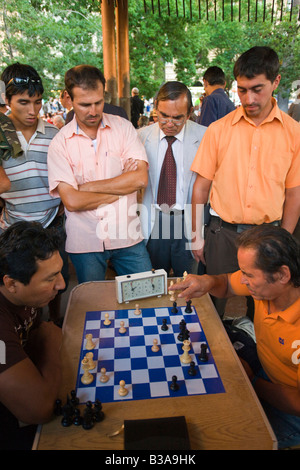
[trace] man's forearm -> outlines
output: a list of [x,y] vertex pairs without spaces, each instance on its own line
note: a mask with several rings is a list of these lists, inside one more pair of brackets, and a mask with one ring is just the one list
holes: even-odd
[[283,211],[281,226],[292,234],[294,231],[300,216],[300,186],[286,189],[285,201]]

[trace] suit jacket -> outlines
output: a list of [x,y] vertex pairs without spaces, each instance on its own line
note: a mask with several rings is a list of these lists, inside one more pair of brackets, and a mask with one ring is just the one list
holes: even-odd
[[[159,124],[156,123],[142,128],[137,131],[140,139],[146,149],[149,165],[149,175],[147,188],[144,190],[143,202],[140,208],[140,215],[143,234],[146,242],[151,234],[155,219],[155,214],[154,205],[156,202],[156,196],[155,192],[157,177],[157,165],[160,131]],[[183,142],[184,148],[184,179],[185,183],[184,196],[184,204],[190,204],[185,209],[185,232],[189,240],[191,237],[191,204],[192,192],[196,174],[190,170],[193,161],[196,153],[207,127],[205,127],[189,120],[185,124],[184,138]]]

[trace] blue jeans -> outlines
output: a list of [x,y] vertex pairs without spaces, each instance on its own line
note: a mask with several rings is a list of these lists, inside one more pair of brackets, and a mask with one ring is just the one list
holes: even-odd
[[[261,400],[262,405],[275,434],[278,442],[278,447],[279,449],[296,446],[300,444],[300,417],[286,413],[280,410]],[[269,381],[268,377],[262,368],[258,371],[257,376]]]
[[91,281],[98,281],[105,280],[105,275],[107,267],[107,261],[110,260],[118,276],[119,275],[131,274],[139,272],[150,271],[152,268],[151,262],[147,251],[144,242],[137,243],[138,244],[125,248],[110,250],[106,250],[103,252],[79,253],[80,254],[69,253],[70,258],[75,268],[79,284],[80,283]]

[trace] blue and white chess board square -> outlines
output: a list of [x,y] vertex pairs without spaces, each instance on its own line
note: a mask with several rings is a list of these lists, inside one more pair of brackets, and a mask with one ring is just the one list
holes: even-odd
[[[143,308],[141,315],[136,315],[134,309],[125,310],[93,311],[86,313],[76,385],[76,392],[81,404],[98,399],[103,403],[126,400],[138,400],[177,396],[225,393],[225,390],[194,306],[190,314],[185,312],[185,307],[178,307],[178,313],[172,313],[172,308],[164,307],[162,308]],[[196,375],[191,376],[188,372],[190,365],[181,363],[180,357],[183,353],[182,347],[183,343],[177,339],[180,329],[179,324],[182,319],[186,321],[186,326],[190,333],[191,348],[189,353],[196,366]],[[82,384],[81,379],[83,372],[81,362],[87,353],[86,346],[86,334],[92,334],[95,347],[92,351],[96,368],[90,371],[94,378],[92,383],[88,385]],[[199,358],[202,343],[206,343],[208,347],[208,360],[204,364]],[[121,397],[118,392],[120,388],[119,383],[122,379],[125,383],[128,393],[125,397]],[[177,378],[178,390],[173,392],[170,388],[174,374]],[[104,383],[100,382],[101,368],[105,368],[108,381]],[[158,339],[159,351],[153,353],[152,348],[154,339]],[[109,314],[110,326],[104,326],[105,314]],[[127,332],[122,334],[118,331],[123,321]],[[168,328],[165,332],[161,328],[164,319],[166,319]]]

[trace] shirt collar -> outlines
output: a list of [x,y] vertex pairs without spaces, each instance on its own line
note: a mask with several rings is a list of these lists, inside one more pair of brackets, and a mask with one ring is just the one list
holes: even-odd
[[[272,96],[272,101],[273,107],[271,111],[264,121],[259,125],[261,125],[265,123],[273,121],[275,119],[277,119],[284,125],[280,110],[277,103],[276,99]],[[243,118],[251,124],[254,125],[253,121],[247,116],[243,107],[244,106],[239,106],[236,111],[236,112],[233,117],[232,121],[232,125],[234,125],[240,121]]]
[[[183,142],[185,128],[186,126],[184,125],[180,132],[174,136],[178,140],[181,142]],[[160,141],[165,137],[166,137],[165,133],[160,129]]]
[[[300,298],[298,298],[292,305],[285,310],[283,311],[279,311],[269,314],[271,315],[267,315],[270,319],[270,317],[277,318],[279,317],[283,320],[288,323],[293,324],[299,321],[300,302]],[[268,310],[267,303],[266,301],[265,305],[266,311]]]

